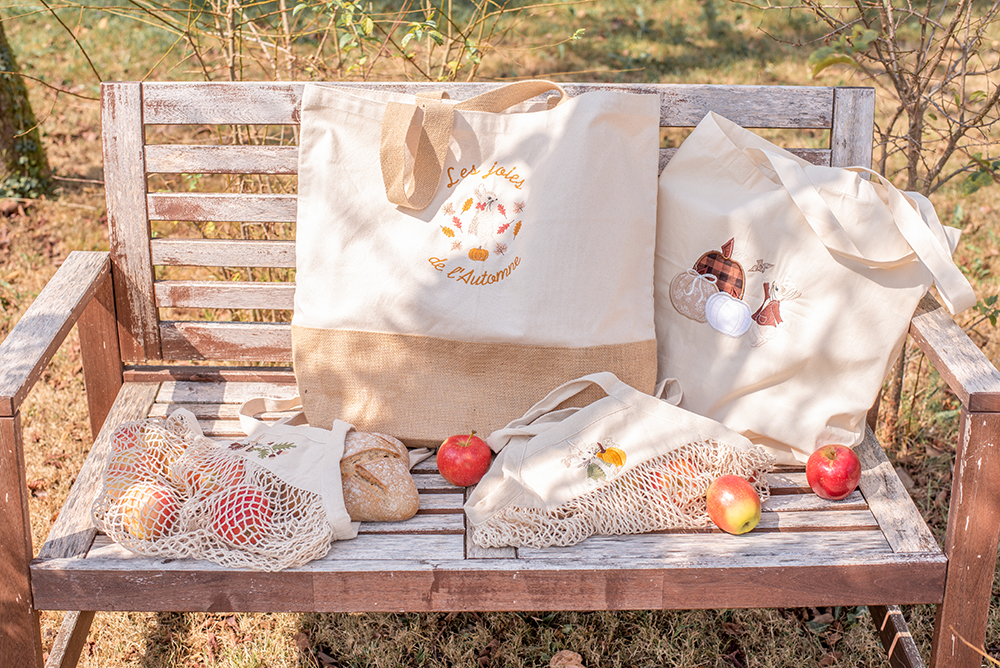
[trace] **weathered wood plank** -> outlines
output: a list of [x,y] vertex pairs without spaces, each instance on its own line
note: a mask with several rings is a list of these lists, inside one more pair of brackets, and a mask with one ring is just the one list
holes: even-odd
[[290,310],[294,308],[295,283],[207,281],[159,281],[154,284],[157,307],[184,308]]
[[95,615],[95,611],[68,611],[65,615],[59,631],[51,647],[48,659],[45,664],[45,668],[76,668],[79,658],[86,643],[87,637]]
[[146,192],[147,188],[143,154],[144,139],[141,84],[135,82],[102,84],[102,138],[110,244],[115,286],[117,316],[120,324],[120,343],[124,361],[134,361],[160,359],[158,317],[153,301],[152,281],[153,275],[149,249],[150,229],[147,213]]
[[[233,571],[199,561],[137,558],[112,545],[94,545],[91,558],[42,561],[35,564],[35,597],[41,607],[59,609],[85,606],[115,610],[224,610],[269,611],[277,606],[287,611],[421,611],[561,609],[596,610],[886,604],[892,601],[936,603],[946,564],[902,559],[890,554],[873,558],[839,553],[775,555],[771,560],[727,556],[723,568],[717,561],[706,568],[686,563],[666,564],[664,558],[645,555],[632,559],[603,559],[597,561],[498,559],[347,559],[341,550],[356,540],[336,544],[327,557],[278,574]],[[458,536],[423,536],[418,539],[462,539]],[[389,537],[361,536],[377,543]]]
[[99,284],[94,297],[81,315],[78,328],[91,431],[91,435],[98,434],[123,384],[123,371],[112,279],[109,266],[109,270]]
[[[710,111],[714,111],[747,128],[830,128],[832,120],[834,88],[825,87],[700,85],[696,84],[566,84],[562,85],[571,96],[598,90],[620,90],[632,93],[658,94],[661,98],[661,124],[679,127],[693,127]],[[299,82],[237,83],[154,83],[143,84],[144,115],[146,124],[225,124],[294,125],[300,122],[301,95],[305,85]],[[446,90],[453,99],[463,99],[501,84],[463,83],[408,83],[338,82],[337,86],[345,88],[390,90],[409,94],[432,90]]]
[[911,322],[910,334],[954,393],[968,410],[975,412],[1000,412],[1000,373],[935,298],[928,294],[921,301]]
[[123,422],[145,418],[153,403],[159,387],[155,384],[126,384],[120,391],[105,423],[94,442],[60,512],[39,552],[39,558],[49,558],[82,556],[86,554],[96,532],[91,515],[91,507],[103,483],[103,475],[111,449],[110,439],[115,428]]
[[[823,511],[773,512],[767,511],[761,513],[760,521],[754,531],[766,532],[771,531],[826,531],[855,530],[879,530],[879,525],[870,512],[865,510],[825,510]],[[713,527],[712,532],[720,531]]]
[[153,265],[162,265],[222,267],[295,268],[295,241],[187,239],[180,239],[152,239],[151,244]]
[[255,366],[249,367],[227,366],[196,366],[178,365],[176,366],[130,366],[125,369],[124,375],[126,382],[167,382],[180,381],[203,382],[257,382],[272,385],[294,385],[296,381],[291,367],[277,366],[269,367]]
[[896,552],[927,552],[940,549],[933,535],[930,531],[874,435],[869,428],[863,442],[854,448],[862,464],[862,474],[859,487],[888,542]]
[[831,131],[831,146],[830,165],[836,167],[860,166],[870,168],[872,164],[875,100],[874,88],[863,87],[839,87],[834,91],[833,120]]
[[399,522],[374,522],[362,523],[358,535],[394,535],[409,536],[429,534],[456,535],[465,535],[463,515],[456,513],[430,513],[428,514],[418,514],[408,520]]
[[150,220],[187,221],[277,222],[296,223],[297,200],[294,195],[258,194],[161,193],[147,194],[148,215]]
[[822,498],[812,493],[773,495],[762,504],[762,510],[773,512],[789,512],[823,510],[866,510],[868,506],[861,494],[857,490],[841,501],[830,501]]
[[164,321],[161,326],[161,335],[164,360],[221,360],[251,362],[278,362],[287,363],[291,361],[291,326],[287,323],[202,322],[186,321]]
[[972,413],[962,410],[959,441],[954,470],[945,548],[949,563],[948,578],[943,601],[938,608],[932,647],[932,666],[979,665],[980,656],[959,639],[959,635],[975,647],[982,647],[985,641],[987,620],[990,608],[1000,532],[1000,486],[996,482],[1000,476],[1000,413]]
[[0,545],[4,546],[0,558],[0,642],[0,655],[6,665],[40,668],[43,662],[40,628],[36,605],[33,601],[31,574],[28,567],[32,557],[32,543],[20,415],[17,411],[10,417],[0,417]]
[[296,385],[281,385],[268,382],[228,382],[210,383],[182,380],[171,382],[164,382],[156,399],[158,404],[168,403],[185,404],[191,403],[234,404],[239,405],[252,398],[261,396],[279,399],[287,399],[297,396],[298,392]]
[[0,416],[13,416],[48,364],[54,354],[73,326],[84,312],[110,270],[107,252],[73,251],[22,316],[13,329],[0,344]]
[[298,148],[294,146],[251,145],[243,146],[149,144],[144,148],[147,173],[228,174],[296,174],[298,166]]

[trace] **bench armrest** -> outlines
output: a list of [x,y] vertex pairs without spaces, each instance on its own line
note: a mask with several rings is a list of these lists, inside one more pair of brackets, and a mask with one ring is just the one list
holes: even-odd
[[911,322],[910,334],[960,401],[968,412],[1000,412],[1000,372],[932,295],[928,294],[921,301]]
[[13,417],[73,326],[77,322],[110,274],[109,252],[85,251],[73,251],[24,314],[0,346],[0,417]]

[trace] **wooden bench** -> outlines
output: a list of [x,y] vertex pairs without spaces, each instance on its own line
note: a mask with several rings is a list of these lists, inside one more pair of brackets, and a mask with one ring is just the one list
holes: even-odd
[[[1000,457],[993,451],[1000,426],[1000,374],[930,296],[914,315],[910,332],[963,405],[947,537],[941,550],[871,433],[858,450],[866,467],[859,491],[841,503],[829,503],[809,493],[802,470],[779,471],[770,477],[772,493],[757,531],[737,539],[716,531],[591,538],[572,548],[482,550],[469,541],[462,508],[464,493],[439,477],[430,459],[416,470],[422,510],[406,523],[364,525],[358,539],[335,544],[328,557],[279,574],[237,571],[202,562],[145,558],[130,554],[94,530],[89,516],[115,424],[186,407],[194,411],[211,437],[238,435],[237,405],[250,395],[286,396],[295,392],[287,322],[248,322],[246,314],[291,310],[294,283],[245,279],[250,268],[278,277],[291,275],[296,260],[292,238],[253,239],[252,224],[295,223],[295,194],[153,192],[150,174],[296,174],[297,148],[289,145],[202,145],[145,143],[156,126],[208,126],[255,126],[296,126],[303,85],[294,83],[104,83],[103,134],[111,252],[73,252],[0,347],[0,653],[6,666],[40,666],[44,663],[37,610],[69,610],[50,655],[49,666],[75,665],[95,611],[474,611],[663,609],[869,605],[893,665],[923,665],[897,605],[938,604],[932,666],[979,666],[981,658],[956,636],[982,646],[990,600],[1000,522]],[[828,147],[796,150],[810,161],[836,166],[871,164],[875,92],[866,88],[676,85],[566,85],[571,94],[604,87],[660,94],[663,127],[692,127],[711,109],[749,128],[828,130]],[[35,556],[31,540],[19,407],[75,322],[79,329],[92,429],[98,437],[49,536]],[[151,233],[151,221],[235,221],[238,238],[205,240]],[[179,267],[241,267],[244,281],[159,279]],[[464,98],[488,84],[446,85],[453,98]],[[382,84],[411,92],[421,85]],[[661,165],[670,159],[671,149],[661,149]],[[219,319],[237,309],[240,320]]]

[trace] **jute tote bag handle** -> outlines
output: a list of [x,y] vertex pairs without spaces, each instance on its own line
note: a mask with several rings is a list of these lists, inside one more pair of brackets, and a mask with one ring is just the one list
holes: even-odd
[[872,268],[892,268],[910,262],[915,254],[930,272],[940,295],[951,313],[957,313],[976,304],[977,299],[971,286],[954,263],[946,243],[937,238],[908,199],[887,179],[875,171],[860,167],[846,168],[850,171],[873,174],[887,190],[890,211],[898,229],[913,251],[899,258],[874,258],[863,254],[852,241],[841,223],[808,178],[801,166],[793,160],[770,151],[751,149],[750,152],[760,154],[772,167],[807,222],[827,248],[832,252]]
[[[383,116],[380,146],[381,169],[387,198],[393,204],[410,209],[419,210],[427,207],[435,196],[445,163],[455,110],[499,113],[550,90],[555,90],[560,94],[558,105],[568,99],[566,92],[557,84],[542,80],[528,80],[505,85],[454,104],[443,101],[447,94],[439,92],[418,95],[416,101],[411,104],[392,101],[387,103]],[[411,175],[406,170],[406,136],[418,107],[423,109]]]

